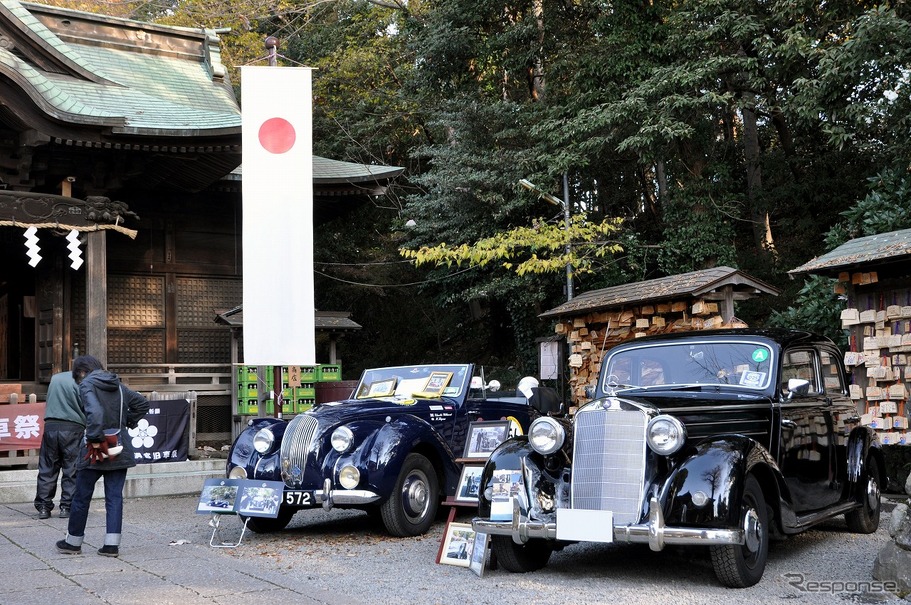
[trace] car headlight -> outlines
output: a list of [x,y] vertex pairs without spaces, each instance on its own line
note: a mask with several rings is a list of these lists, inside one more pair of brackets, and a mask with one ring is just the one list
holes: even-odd
[[269,451],[273,444],[275,439],[274,435],[271,430],[267,428],[263,428],[257,432],[253,439],[253,444],[254,448],[258,453],[263,454]]
[[340,453],[347,451],[352,445],[354,437],[352,432],[347,426],[340,426],[333,431],[330,439],[332,447],[334,450]]
[[234,466],[230,471],[227,478],[234,479],[247,479],[247,473],[245,468],[241,466]]
[[565,432],[561,424],[551,417],[541,417],[532,422],[528,432],[528,437],[531,447],[537,452],[543,455],[549,455],[559,450],[563,445],[565,438]]
[[667,415],[659,415],[652,419],[647,426],[647,442],[650,448],[655,452],[661,455],[670,455],[678,451],[683,445],[686,439],[686,432],[684,426],[677,418]]
[[339,471],[339,482],[344,489],[353,489],[359,484],[360,478],[360,472],[355,466],[346,465]]

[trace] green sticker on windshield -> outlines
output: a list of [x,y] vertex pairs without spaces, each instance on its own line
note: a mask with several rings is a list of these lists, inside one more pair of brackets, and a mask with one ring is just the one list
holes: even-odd
[[752,356],[753,361],[757,363],[761,363],[767,360],[769,355],[768,350],[762,348],[758,348],[753,351]]

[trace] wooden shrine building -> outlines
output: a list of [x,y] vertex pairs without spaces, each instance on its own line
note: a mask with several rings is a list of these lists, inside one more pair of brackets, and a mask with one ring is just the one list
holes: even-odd
[[[231,332],[213,321],[215,310],[233,308],[242,298],[241,199],[241,113],[220,58],[218,35],[212,30],[163,26],[11,0],[0,0],[0,259],[0,382],[21,383],[24,392],[41,392],[52,373],[68,368],[74,354],[92,353],[125,378],[132,372],[176,374],[230,375]],[[388,183],[402,172],[401,168],[347,163],[313,157],[315,223],[333,216],[384,192]],[[214,389],[211,404],[225,412],[212,410],[210,433],[229,433],[229,397]],[[85,264],[75,269],[70,253],[76,245]],[[37,243],[26,242],[26,230],[34,225]],[[65,238],[72,231],[77,245]]]

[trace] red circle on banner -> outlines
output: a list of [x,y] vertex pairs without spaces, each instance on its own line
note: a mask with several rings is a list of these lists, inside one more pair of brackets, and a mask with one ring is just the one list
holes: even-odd
[[271,153],[280,154],[287,152],[293,147],[296,139],[296,134],[293,126],[286,120],[282,118],[272,118],[267,120],[261,125],[258,135],[260,143],[265,150]]

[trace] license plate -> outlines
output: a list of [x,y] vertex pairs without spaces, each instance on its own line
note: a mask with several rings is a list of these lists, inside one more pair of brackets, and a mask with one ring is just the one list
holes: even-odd
[[314,506],[314,501],[313,494],[311,491],[287,490],[284,493],[284,504],[292,506]]
[[573,509],[557,509],[557,540],[596,542],[613,542],[613,523],[611,511],[604,511]]

